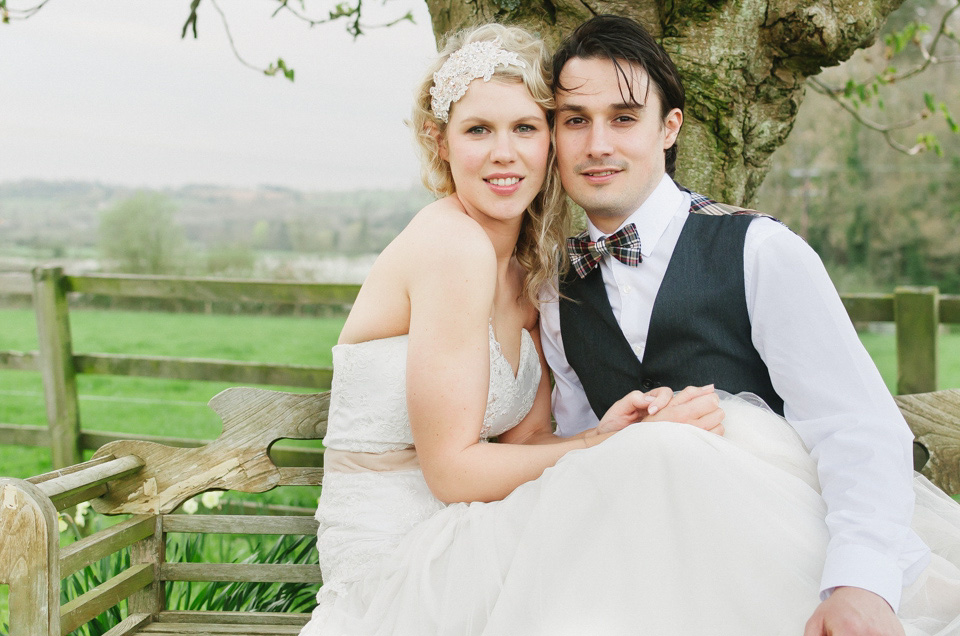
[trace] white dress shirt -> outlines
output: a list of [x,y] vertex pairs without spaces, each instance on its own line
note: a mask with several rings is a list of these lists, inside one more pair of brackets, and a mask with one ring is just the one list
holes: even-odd
[[[772,219],[759,218],[751,223],[745,237],[744,256],[745,289],[754,345],[769,370],[774,389],[784,400],[784,417],[796,429],[817,463],[830,538],[821,584],[821,598],[826,598],[835,586],[854,586],[876,592],[897,610],[903,586],[918,576],[930,558],[928,549],[910,528],[914,501],[912,486],[912,435],[868,354],[861,344],[838,295],[818,256],[802,239]],[[623,224],[634,223],[640,236],[643,262],[632,268],[608,256],[599,263],[612,310],[635,354],[642,361],[653,304],[689,210],[690,198],[666,174],[654,192]],[[569,436],[597,425],[598,420],[588,402],[581,383],[565,357],[560,329],[559,306],[554,298],[541,304],[541,335],[545,357],[554,374],[553,409],[558,435]],[[587,221],[591,241],[604,235]]]

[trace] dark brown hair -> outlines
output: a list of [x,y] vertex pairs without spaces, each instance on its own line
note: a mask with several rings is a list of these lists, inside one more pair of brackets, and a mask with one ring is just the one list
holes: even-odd
[[[554,91],[570,91],[577,87],[563,87],[559,82],[560,71],[571,58],[611,60],[622,78],[630,101],[636,104],[643,103],[634,96],[631,75],[622,66],[623,61],[635,65],[644,71],[650,79],[650,83],[656,91],[661,103],[661,119],[665,118],[668,112],[675,108],[683,112],[685,101],[685,92],[677,70],[669,56],[644,27],[632,19],[614,15],[599,15],[583,23],[561,43],[553,57]],[[675,142],[665,153],[666,172],[673,178],[675,171],[677,146]]]

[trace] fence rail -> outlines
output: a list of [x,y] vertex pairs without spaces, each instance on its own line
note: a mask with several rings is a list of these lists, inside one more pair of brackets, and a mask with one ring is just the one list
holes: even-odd
[[[0,295],[31,296],[36,314],[40,347],[36,352],[0,351],[0,369],[38,371],[43,375],[48,427],[0,424],[0,439],[3,443],[51,447],[55,468],[80,463],[83,449],[93,450],[112,440],[136,438],[176,446],[198,446],[205,440],[81,430],[76,382],[77,373],[229,382],[328,389],[332,376],[332,368],[203,359],[73,352],[70,332],[68,294],[198,301],[213,303],[247,303],[305,305],[325,304],[348,305],[356,298],[360,285],[118,275],[67,275],[59,268],[38,268],[31,274],[0,274]],[[940,295],[935,287],[903,288],[889,294],[843,294],[842,301],[853,322],[894,322],[897,341],[898,394],[936,391],[939,324],[944,323],[960,324],[960,296]],[[323,451],[307,449],[274,449],[271,454],[286,465],[321,466]]]

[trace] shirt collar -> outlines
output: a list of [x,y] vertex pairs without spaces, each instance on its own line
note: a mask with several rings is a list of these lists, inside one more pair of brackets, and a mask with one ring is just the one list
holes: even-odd
[[[689,210],[689,195],[681,191],[669,175],[664,174],[659,184],[635,212],[630,215],[616,230],[630,223],[635,225],[641,241],[641,252],[645,257],[650,255],[672,219],[680,211],[685,212]],[[595,227],[588,217],[587,222],[587,229],[591,241],[596,241],[605,234]]]

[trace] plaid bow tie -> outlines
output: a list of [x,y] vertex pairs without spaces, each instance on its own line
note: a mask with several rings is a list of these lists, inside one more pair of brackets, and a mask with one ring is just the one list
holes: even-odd
[[587,231],[567,239],[566,243],[571,262],[579,276],[583,278],[596,267],[604,255],[610,255],[628,266],[637,266],[642,260],[639,236],[632,222],[611,235],[599,238],[596,242],[591,242]]

